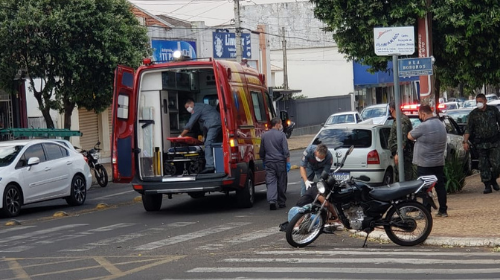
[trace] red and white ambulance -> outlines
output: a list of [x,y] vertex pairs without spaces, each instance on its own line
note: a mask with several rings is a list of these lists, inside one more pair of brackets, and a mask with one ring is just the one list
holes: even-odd
[[[133,189],[142,194],[144,208],[148,211],[158,211],[161,207],[163,194],[171,198],[175,194],[186,193],[195,198],[211,192],[236,192],[237,203],[241,207],[252,207],[254,201],[255,185],[265,183],[265,172],[262,161],[259,157],[260,137],[270,126],[270,121],[275,115],[271,99],[267,91],[264,76],[252,68],[243,66],[236,62],[215,60],[204,61],[180,61],[157,64],[147,64],[136,69],[120,66],[116,69],[115,76],[113,111],[112,155],[113,180],[119,183],[132,183]],[[219,143],[214,144],[215,173],[199,174],[204,164],[203,133],[195,131],[183,139],[176,139],[191,116],[183,106],[188,99],[214,106],[221,113],[222,131]]]

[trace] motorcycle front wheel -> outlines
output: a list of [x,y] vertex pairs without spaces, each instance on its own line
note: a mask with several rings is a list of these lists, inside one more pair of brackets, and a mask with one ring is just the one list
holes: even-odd
[[386,219],[390,224],[384,226],[385,231],[391,241],[401,246],[415,246],[425,241],[432,231],[433,221],[431,214],[421,203],[415,202],[404,202],[392,208],[387,212]]
[[322,232],[324,221],[322,216],[316,217],[316,214],[312,213],[297,213],[291,220],[287,227],[286,232],[286,239],[289,244],[293,247],[304,247],[310,244],[316,240]]
[[97,164],[99,165],[96,165],[94,171],[96,179],[98,183],[101,187],[106,187],[108,183],[108,175],[106,169],[101,164]]

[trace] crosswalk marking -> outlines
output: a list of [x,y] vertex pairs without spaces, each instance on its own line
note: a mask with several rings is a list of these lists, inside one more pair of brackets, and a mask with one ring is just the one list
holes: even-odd
[[[327,267],[199,267],[187,271],[187,272],[202,273],[292,273],[353,273],[360,274],[364,273],[375,274],[400,274],[403,270],[400,268],[378,268],[371,267],[367,268],[353,267],[355,268]],[[414,269],[410,268],[405,268],[403,273],[410,274],[440,274],[453,275],[476,274],[474,275],[483,274],[487,274],[500,273],[500,268],[463,269],[451,268],[435,268],[431,269],[427,268],[418,268]]]
[[70,229],[74,228],[89,225],[87,224],[69,224],[71,225],[67,225],[41,230],[36,231],[23,234],[19,235],[15,235],[10,237],[0,239],[0,243],[5,243],[23,239],[25,239],[37,236],[55,232],[63,230]]
[[[361,254],[366,255],[395,255],[428,256],[432,253],[432,256],[457,256],[457,253],[451,252],[442,252],[431,250],[422,250],[402,251],[387,249],[376,249],[358,248],[354,248],[342,249],[338,248],[333,251],[316,251],[294,250],[293,249],[280,251],[275,250],[267,251],[258,251],[254,254],[267,255],[315,255],[329,256],[344,255],[357,255]],[[491,253],[460,253],[460,257],[479,256],[491,256]]]
[[23,226],[21,227],[13,227],[1,230],[0,229],[0,234],[8,233],[13,231],[22,230],[34,227],[36,226]]
[[270,228],[262,230],[252,231],[254,232],[247,233],[223,240],[221,243],[211,244],[204,245],[196,248],[202,250],[216,250],[221,248],[227,245],[234,245],[238,244],[252,241],[272,235],[280,233],[275,226]]
[[500,264],[500,260],[490,259],[449,259],[451,260],[443,259],[429,259],[431,258],[419,259],[417,263],[415,259],[409,258],[361,258],[340,258],[336,259],[328,258],[270,258],[234,258],[224,259],[223,262],[236,263],[302,263],[306,264],[313,263],[342,264],[366,264],[370,263],[381,264],[402,264],[421,265],[444,264],[466,264],[464,265],[473,264]]
[[163,247],[169,245],[175,244],[198,238],[217,233],[229,230],[246,225],[251,223],[239,222],[231,223],[211,228],[209,228],[199,231],[182,235],[176,236],[169,238],[157,241],[142,245],[135,248],[136,251],[145,250],[151,250]]

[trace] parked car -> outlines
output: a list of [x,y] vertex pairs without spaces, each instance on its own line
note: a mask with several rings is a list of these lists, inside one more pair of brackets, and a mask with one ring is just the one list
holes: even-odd
[[[460,128],[460,129],[464,134],[469,113],[476,108],[472,108],[468,107],[470,108],[465,108],[454,110],[450,110],[446,112],[446,115],[454,120]],[[477,168],[478,164],[478,158],[479,156],[477,151],[475,148],[473,143],[470,143],[470,152],[471,164],[471,168]],[[500,107],[500,102],[499,105]]]
[[[472,169],[472,158],[469,152],[464,150],[462,142],[463,140],[463,131],[461,127],[456,123],[454,119],[446,115],[442,115],[440,118],[446,128],[447,134],[447,145],[446,158],[450,158],[454,154],[458,154],[459,158],[463,159],[464,163],[464,172],[469,173]],[[421,122],[417,115],[413,114],[408,115],[412,124],[413,128],[416,128]],[[393,120],[391,117],[386,123],[386,125],[392,126]]]
[[487,103],[488,103],[495,100],[499,100],[498,96],[495,94],[486,94],[485,97],[486,95]]
[[462,103],[462,108],[475,108],[476,106],[476,101],[474,100],[467,100]]
[[324,126],[332,125],[337,124],[355,124],[360,122],[363,120],[360,114],[356,111],[351,111],[347,112],[342,112],[333,114],[329,116],[329,117],[324,124]]
[[459,103],[457,102],[446,102],[438,105],[438,109],[442,110],[440,111],[442,112],[446,112],[447,110],[451,110],[460,108]]
[[2,197],[0,204],[1,213],[5,216],[12,217],[19,215],[22,205],[59,198],[64,198],[68,204],[76,206],[81,205],[85,202],[87,191],[91,187],[92,177],[89,167],[81,154],[49,139],[47,140],[17,140],[0,142],[0,193]]
[[314,138],[312,144],[317,144],[322,143],[326,145],[334,157],[334,163],[332,170],[339,164],[344,153],[348,150],[351,145],[354,145],[354,149],[351,155],[347,159],[343,168],[335,176],[339,179],[344,179],[351,176],[358,177],[362,175],[367,175],[370,179],[370,184],[380,185],[392,183],[394,179],[394,161],[388,146],[388,140],[391,127],[389,126],[374,124],[362,124],[339,124],[323,127]]
[[372,105],[367,107],[362,110],[361,115],[362,119],[365,120],[371,119],[373,124],[384,124],[389,117],[390,117],[389,106],[388,104],[379,104],[375,105]]

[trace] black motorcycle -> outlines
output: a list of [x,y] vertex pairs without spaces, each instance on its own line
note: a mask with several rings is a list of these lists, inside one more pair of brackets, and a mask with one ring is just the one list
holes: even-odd
[[97,182],[101,187],[106,187],[108,183],[108,175],[106,170],[103,165],[99,163],[99,153],[101,149],[99,148],[100,142],[98,141],[94,147],[94,148],[88,151],[84,150],[81,150],[81,152],[84,156],[89,166],[94,172]]
[[[367,232],[363,247],[365,247],[369,234],[377,228],[383,228],[391,241],[402,246],[413,246],[424,242],[432,231],[433,219],[427,207],[422,204],[420,200],[437,209],[432,197],[432,190],[437,181],[436,176],[421,176],[416,180],[379,187],[372,187],[364,183],[370,179],[365,175],[358,178],[351,178],[341,181],[335,179],[334,174],[340,170],[348,155],[354,150],[352,145],[332,174],[325,174],[317,184],[318,194],[314,202],[303,207],[299,211],[291,220],[286,227],[286,240],[292,247],[304,247],[315,241],[321,233],[332,233],[328,226],[325,226],[329,214],[325,205],[326,201],[332,204],[337,213],[331,213],[339,218],[345,228]],[[326,199],[320,204],[318,200],[319,195],[323,195]]]
[[294,128],[296,124],[292,121],[291,120],[287,120],[286,123],[286,127],[285,125],[283,131],[285,134],[287,139],[289,139],[291,136]]

